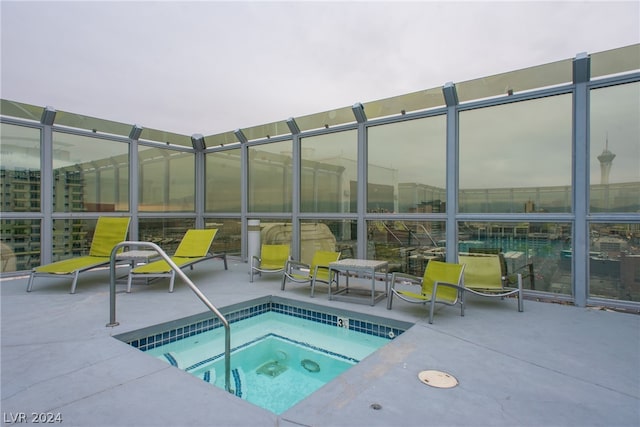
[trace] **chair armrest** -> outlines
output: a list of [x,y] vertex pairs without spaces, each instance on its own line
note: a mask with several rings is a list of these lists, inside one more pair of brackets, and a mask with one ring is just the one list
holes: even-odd
[[293,259],[288,259],[286,262],[286,264],[296,268],[309,268],[311,267],[307,264],[299,261],[291,260]]
[[405,273],[397,272],[393,272],[391,278],[391,287],[394,289],[396,282],[400,281],[405,284],[418,285],[422,285],[423,278],[409,274]]
[[457,284],[447,282],[437,281],[434,284],[434,290],[439,286],[451,287],[452,288],[464,291],[466,288]]
[[314,269],[314,274],[318,272],[317,271],[321,269],[328,270],[329,270],[329,266],[327,265],[316,265]]
[[296,269],[310,269],[310,267],[308,264],[298,261],[293,260],[289,258],[286,262],[285,265],[285,271],[289,273],[293,270]]

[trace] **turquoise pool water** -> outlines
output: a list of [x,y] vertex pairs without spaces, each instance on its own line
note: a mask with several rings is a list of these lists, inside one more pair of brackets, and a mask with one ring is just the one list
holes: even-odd
[[[272,297],[246,303],[221,310],[231,323],[231,389],[236,396],[275,413],[280,414],[347,370],[406,330],[411,324],[349,312],[333,312],[324,307]],[[217,319],[209,318],[198,319],[202,316],[185,319],[127,334],[118,338],[168,363],[224,390],[224,330]]]

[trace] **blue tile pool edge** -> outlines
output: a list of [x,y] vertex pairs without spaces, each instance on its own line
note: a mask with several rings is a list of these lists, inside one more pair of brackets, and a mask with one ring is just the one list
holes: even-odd
[[[338,327],[339,324],[351,330],[392,340],[414,325],[410,323],[343,310],[332,310],[331,308],[279,297],[269,296],[239,303],[220,309],[230,324],[271,311],[320,323]],[[143,351],[147,350],[214,329],[222,327],[222,322],[210,312],[205,312],[196,315],[117,335],[113,337]]]

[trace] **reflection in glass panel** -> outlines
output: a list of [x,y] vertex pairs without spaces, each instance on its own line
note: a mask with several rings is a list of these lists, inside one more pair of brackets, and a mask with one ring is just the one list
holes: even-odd
[[41,225],[40,220],[30,220],[24,219],[6,220],[4,219],[0,221],[1,230],[0,237],[0,273],[29,270],[40,265],[41,245],[40,247]]
[[595,212],[640,212],[640,127],[637,122],[640,115],[640,83],[628,84],[592,90],[590,94],[590,125],[590,211]]
[[208,212],[240,212],[241,208],[241,149],[227,150],[229,151],[205,153],[206,171],[205,210]]
[[97,220],[93,219],[53,219],[53,262],[75,257],[84,256],[88,255],[90,249]]
[[352,183],[357,183],[357,130],[348,131],[306,138],[301,139],[301,212],[329,212],[334,213],[353,212],[357,202],[357,190],[352,192]]
[[445,254],[444,242],[445,236],[445,221],[410,221],[372,220],[367,222],[368,243],[367,254],[368,259],[389,261],[389,271],[397,271],[422,276],[427,263],[430,259],[445,260]]
[[40,205],[41,172],[40,149],[40,129],[17,126],[3,123],[0,126],[0,145],[1,149],[0,164],[0,211],[5,212],[40,212]]
[[253,212],[291,212],[292,206],[291,196],[292,190],[292,141],[283,141],[249,148],[248,199],[248,211]]
[[446,197],[446,116],[439,116],[372,127],[368,128],[368,193],[367,208],[368,212],[428,212],[444,212]]
[[[553,223],[531,222],[518,223],[510,222],[459,222],[459,239],[458,250],[462,253],[495,253],[502,254],[503,264],[508,275],[520,273],[523,277],[523,287],[527,289],[564,294],[571,294],[572,290],[571,243],[571,223]],[[532,276],[530,268],[534,271]]]
[[166,212],[193,212],[195,208],[195,180],[194,165],[195,159],[192,153],[181,152],[164,149],[139,146],[139,211]]
[[571,212],[570,200],[554,199],[554,204],[548,204],[547,192],[556,193],[571,184],[572,158],[571,144],[572,106],[571,94],[551,97],[461,112],[459,118],[460,139],[459,160],[459,211],[468,213]]
[[192,218],[139,218],[139,237],[140,241],[151,242],[156,244],[162,248],[168,255],[173,255],[183,237],[187,230],[195,228],[195,220]]
[[129,145],[125,143],[58,132],[53,132],[53,170],[54,212],[120,212],[129,210]]
[[590,273],[589,288],[589,296],[610,299],[630,301],[640,301],[640,222],[634,223],[592,223],[590,227],[589,269]]
[[356,227],[357,221],[347,220],[305,220],[301,221],[301,261],[305,263],[310,264],[316,250],[332,251],[341,252],[341,259],[350,258],[356,258],[357,250]]
[[261,219],[260,224],[261,237],[260,240],[261,244],[291,244],[292,238],[292,231],[291,222],[289,221],[277,219]]
[[238,216],[237,218],[211,218],[205,219],[205,228],[208,229],[214,228],[218,229],[212,245],[212,251],[215,253],[225,253],[229,255],[235,255],[240,256],[241,252],[241,244],[242,240],[241,231],[241,220]]

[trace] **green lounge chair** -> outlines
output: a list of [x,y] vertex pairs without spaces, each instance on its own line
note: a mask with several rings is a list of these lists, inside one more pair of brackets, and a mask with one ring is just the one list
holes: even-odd
[[518,311],[523,312],[523,283],[521,274],[516,274],[517,287],[511,287],[510,277],[504,274],[505,269],[500,254],[462,253],[458,257],[460,262],[466,265],[464,281],[465,290],[473,294],[485,297],[496,297],[503,298],[512,295],[516,295],[518,300]]
[[83,256],[59,261],[49,264],[37,267],[32,270],[28,283],[27,292],[31,292],[33,284],[34,278],[38,276],[42,276],[73,277],[70,294],[75,294],[77,283],[79,273],[109,264],[112,249],[120,242],[125,241],[130,221],[130,217],[99,217],[97,221],[95,230],[88,256]]
[[340,252],[326,251],[319,250],[315,252],[310,265],[297,261],[287,259],[282,280],[281,290],[285,290],[285,285],[288,280],[297,283],[306,283],[310,282],[311,286],[311,292],[310,296],[314,298],[315,283],[320,282],[330,284],[329,264],[339,260],[340,256]]
[[[461,304],[461,316],[464,316],[464,298],[463,277],[465,266],[461,264],[448,263],[432,260],[428,262],[423,278],[403,273],[394,272],[391,279],[392,287],[389,295],[387,308],[391,309],[394,295],[407,302],[423,304],[430,303],[429,318],[429,323],[433,323],[433,316],[436,303],[441,303],[447,305],[454,306],[457,304]],[[401,284],[416,284],[421,286],[420,293],[405,289],[395,287]]]
[[[191,267],[195,264],[209,259],[222,257],[224,259],[225,271],[227,268],[226,254],[211,254],[209,251],[218,229],[189,229],[185,234],[171,259],[179,268]],[[165,260],[158,260],[137,267],[130,270],[127,282],[127,293],[131,292],[131,285],[134,277],[154,278],[157,277],[170,277],[169,293],[174,291],[175,272]]]
[[272,273],[284,272],[285,264],[290,258],[290,244],[279,244],[275,245],[267,244],[263,244],[261,247],[261,252],[260,257],[253,256],[251,260],[250,271],[250,282],[253,282],[253,274]]

